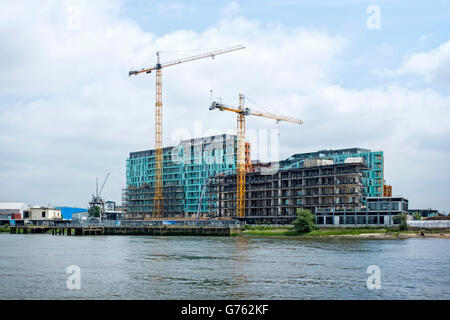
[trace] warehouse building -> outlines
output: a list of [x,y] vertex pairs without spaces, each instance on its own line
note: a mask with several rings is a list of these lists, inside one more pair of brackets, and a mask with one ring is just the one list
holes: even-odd
[[88,210],[83,208],[73,207],[57,207],[54,209],[58,209],[61,210],[61,214],[63,219],[66,220],[72,220],[74,214],[85,212],[87,213]]
[[30,208],[27,204],[23,203],[7,202],[3,202],[1,203],[0,204],[0,215],[6,215],[11,216],[12,214],[16,214],[16,219],[20,219],[27,216],[30,212]]
[[30,212],[30,208],[27,204],[23,203],[7,202],[1,202],[0,205],[0,225],[6,224],[9,223],[10,218],[11,219],[21,219],[26,218],[28,217]]

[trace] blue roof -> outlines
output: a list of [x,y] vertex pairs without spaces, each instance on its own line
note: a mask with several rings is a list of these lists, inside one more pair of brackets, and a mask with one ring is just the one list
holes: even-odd
[[86,212],[88,211],[87,209],[72,207],[56,207],[56,209],[60,209],[63,219],[71,220],[74,213]]

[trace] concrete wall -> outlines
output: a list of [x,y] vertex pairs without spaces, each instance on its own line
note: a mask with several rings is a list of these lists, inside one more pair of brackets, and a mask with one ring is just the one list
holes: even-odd
[[427,229],[428,228],[433,229],[431,228],[443,229],[450,228],[450,220],[420,220],[422,221],[416,220],[409,220],[411,221],[407,221],[408,226],[414,228],[423,228]]

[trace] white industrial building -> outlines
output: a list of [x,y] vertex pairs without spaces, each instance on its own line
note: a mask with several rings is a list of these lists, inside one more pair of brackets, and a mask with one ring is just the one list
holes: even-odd
[[74,213],[72,215],[72,220],[85,220],[89,218],[89,214],[86,210],[86,212],[82,212]]
[[31,211],[30,220],[47,220],[62,219],[61,209],[57,209],[49,207],[45,207],[35,206],[31,208]]
[[11,216],[11,214],[15,214],[19,213],[22,218],[27,216],[30,212],[30,208],[27,204],[23,203],[9,202],[0,202],[0,215],[5,216]]

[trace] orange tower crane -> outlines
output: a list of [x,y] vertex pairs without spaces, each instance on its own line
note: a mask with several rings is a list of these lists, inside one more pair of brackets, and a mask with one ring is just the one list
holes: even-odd
[[209,57],[213,58],[218,55],[246,48],[242,45],[239,45],[230,47],[184,58],[170,61],[165,63],[160,63],[160,52],[156,52],[157,62],[155,66],[137,71],[130,71],[128,76],[144,73],[151,73],[151,71],[156,70],[156,92],[155,115],[155,190],[153,206],[153,217],[164,217],[164,207],[163,184],[162,180],[163,172],[163,153],[162,148],[163,146],[162,131],[162,69],[171,66],[183,63],[197,60]]
[[237,203],[236,207],[237,211],[236,217],[243,218],[245,217],[245,189],[246,181],[245,158],[245,116],[252,115],[276,120],[277,122],[284,121],[300,124],[304,124],[301,120],[294,118],[281,115],[244,108],[244,95],[239,93],[239,104],[238,108],[229,106],[216,102],[211,103],[210,110],[218,109],[221,111],[231,111],[237,113],[237,198]]

